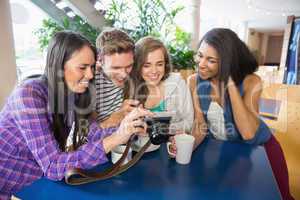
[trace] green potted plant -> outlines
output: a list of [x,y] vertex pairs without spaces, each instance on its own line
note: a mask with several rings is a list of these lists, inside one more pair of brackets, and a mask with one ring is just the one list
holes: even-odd
[[193,58],[195,53],[189,46],[188,44],[190,43],[191,39],[191,34],[188,33],[183,31],[183,30],[178,27],[176,27],[175,35],[175,39],[172,40],[168,45],[169,50],[171,58],[172,59],[174,68],[178,70],[187,69],[194,69],[195,63]]
[[[185,8],[181,6],[172,7],[172,5],[165,6],[162,0],[134,0],[130,1],[124,0],[111,0],[105,13],[105,18],[109,24],[115,27],[120,28],[128,32],[128,33],[135,41],[142,37],[150,35],[160,38],[167,46],[169,50],[173,65],[175,70],[193,70],[194,66],[193,57],[194,53],[189,46],[191,38],[190,34],[185,32],[174,23],[175,16]],[[76,17],[71,20],[66,17],[63,21],[62,26],[51,19],[43,20],[43,26],[35,32],[39,39],[40,48],[43,50],[48,46],[49,41],[55,32],[63,30],[71,30],[80,32],[88,38],[94,43],[98,34],[100,33],[100,30],[92,27],[85,21],[77,15]],[[137,13],[134,15],[131,13]]]
[[176,27],[175,33],[175,37],[173,40],[168,43],[168,47],[170,54],[170,55],[174,69],[174,71],[178,71],[184,79],[187,79],[187,77],[195,72],[195,68],[194,55],[195,53],[189,46],[191,39],[191,34],[188,33],[184,31],[178,27]]
[[55,33],[59,31],[66,30],[70,30],[74,31],[79,32],[88,38],[91,42],[95,44],[96,39],[99,33],[100,33],[100,29],[95,29],[79,16],[75,16],[71,21],[67,16],[63,20],[63,24],[61,25],[56,22],[52,19],[51,18],[43,20],[42,27],[41,27],[34,32],[34,34],[38,36],[39,43],[40,47],[41,50],[45,50],[47,47],[50,40]]
[[105,18],[110,21],[113,26],[120,28],[128,32],[133,39],[137,40],[142,37],[150,35],[158,37],[167,38],[169,33],[168,29],[170,25],[174,24],[174,17],[183,9],[182,5],[174,8],[166,8],[161,0],[134,0],[130,1],[124,0],[112,0],[108,6],[105,14]]
[[[160,38],[167,45],[172,61],[175,70],[179,70],[188,69],[193,70],[194,66],[193,56],[194,54],[189,45],[191,40],[191,35],[181,29],[175,24],[174,19],[178,13],[185,8],[182,6],[178,6],[174,8],[170,5],[166,7],[161,0],[132,0],[129,7],[129,1],[121,0],[112,0],[107,9],[105,16],[105,18],[111,22],[113,26],[120,28],[127,31],[131,37],[137,40],[145,36],[151,35]],[[132,15],[133,10],[137,15]]]

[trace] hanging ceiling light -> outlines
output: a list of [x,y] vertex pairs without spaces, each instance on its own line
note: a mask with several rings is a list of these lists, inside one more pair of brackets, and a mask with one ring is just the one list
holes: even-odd
[[76,14],[72,11],[70,11],[66,13],[70,18],[72,18],[76,16]]
[[60,9],[63,9],[69,6],[67,4],[65,1],[58,1],[55,5]]
[[94,5],[94,7],[97,11],[102,10],[103,6],[102,5],[99,1],[96,1]]
[[71,18],[75,17],[76,15],[71,8],[67,7],[66,6],[63,10],[65,11],[67,15]]

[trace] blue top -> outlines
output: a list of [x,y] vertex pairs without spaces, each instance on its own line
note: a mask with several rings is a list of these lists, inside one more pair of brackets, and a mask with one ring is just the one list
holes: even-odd
[[[225,98],[224,109],[225,128],[226,130],[227,139],[233,141],[242,141],[251,144],[258,145],[266,143],[270,138],[272,133],[271,132],[267,125],[260,119],[259,118],[260,122],[254,138],[250,140],[244,140],[241,135],[241,134],[238,130],[234,121],[232,108],[230,100],[228,96]],[[211,94],[211,85],[209,80],[205,80],[201,79],[199,75],[197,77],[197,93],[199,100],[201,109],[204,115],[204,117],[207,123],[207,114],[211,101],[210,92]],[[243,84],[239,84],[238,88],[240,92],[240,93],[242,97],[244,93],[243,88]],[[211,132],[208,129],[209,136],[212,136]]]

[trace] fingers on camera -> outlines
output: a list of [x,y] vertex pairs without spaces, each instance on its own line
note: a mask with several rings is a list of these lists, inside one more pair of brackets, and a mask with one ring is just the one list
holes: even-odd
[[143,120],[139,119],[133,121],[133,125],[135,129],[135,132],[138,133],[144,133],[146,128],[146,124]]
[[134,108],[134,109],[128,116],[130,119],[134,120],[145,117],[149,116],[149,117],[153,116],[153,112],[152,114],[150,111],[140,108]]
[[144,121],[140,119],[137,119],[133,121],[133,123],[134,127],[139,128],[137,127],[144,128],[146,124],[145,123]]

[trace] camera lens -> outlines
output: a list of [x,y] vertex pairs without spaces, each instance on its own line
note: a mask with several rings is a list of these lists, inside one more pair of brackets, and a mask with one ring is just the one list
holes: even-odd
[[150,140],[152,144],[157,145],[167,142],[169,138],[169,133],[168,135],[169,130],[169,126],[171,117],[159,117],[155,118],[147,119],[146,121],[148,128],[147,127],[147,132],[149,136]]

